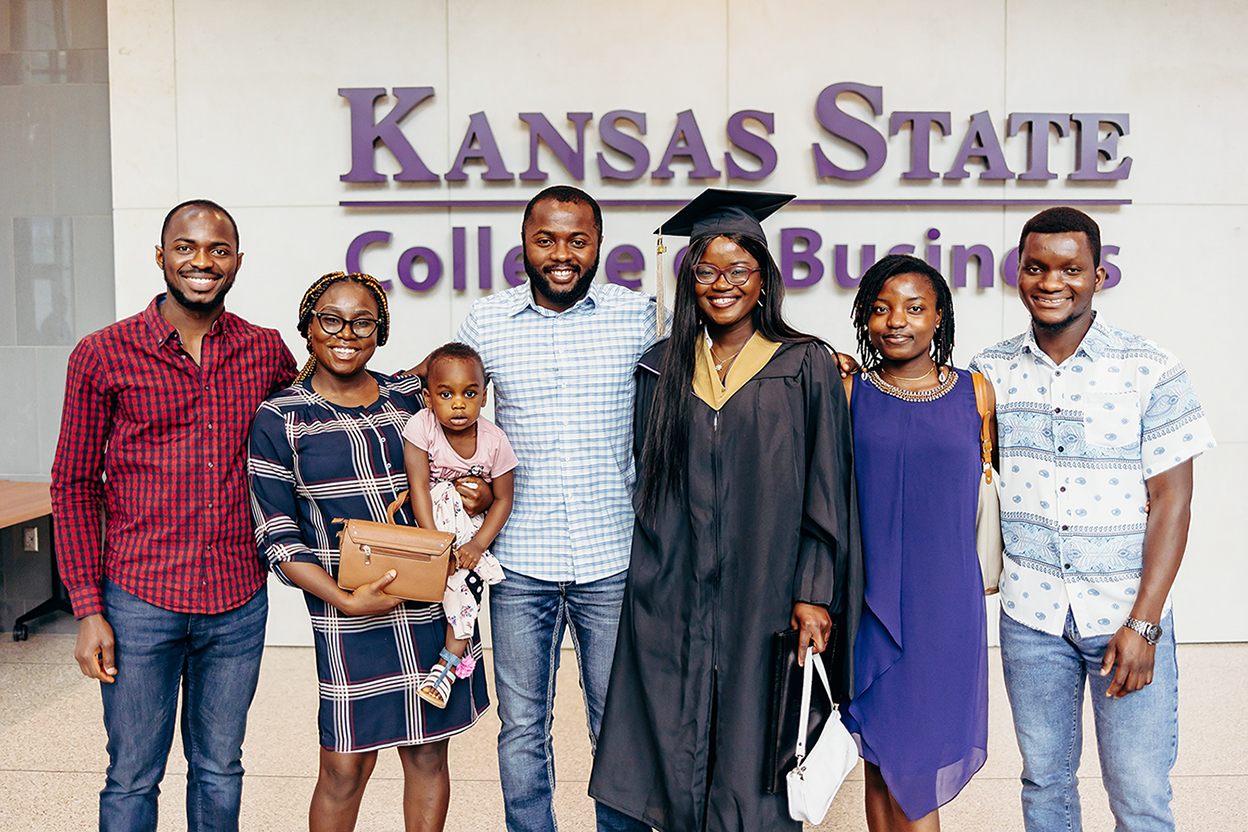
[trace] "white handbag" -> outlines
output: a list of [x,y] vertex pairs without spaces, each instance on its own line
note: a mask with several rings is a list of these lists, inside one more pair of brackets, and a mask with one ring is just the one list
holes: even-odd
[[789,811],[791,819],[815,825],[821,824],[836,794],[847,775],[856,767],[859,755],[856,744],[835,710],[807,754],[806,742],[813,676],[816,672],[831,700],[832,694],[821,657],[808,647],[805,658],[801,704],[801,714],[796,747],[797,766],[786,777]]
[[976,373],[972,376],[975,389],[977,409],[981,417],[981,437],[980,442],[982,471],[979,486],[976,520],[976,548],[980,563],[985,595],[998,593],[1000,576],[1003,570],[1004,543],[1000,515],[1000,503],[997,483],[992,466],[993,438],[990,431],[990,420],[993,414],[987,410],[985,385],[988,381],[980,374]]

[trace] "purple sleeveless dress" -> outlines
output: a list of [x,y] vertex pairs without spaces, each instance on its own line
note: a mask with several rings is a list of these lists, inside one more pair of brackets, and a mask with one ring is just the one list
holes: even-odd
[[855,376],[851,403],[855,459],[865,565],[865,601],[854,654],[855,695],[848,709],[842,709],[844,722],[858,740],[863,758],[878,765],[891,792],[910,820],[916,820],[951,800],[983,765],[987,755],[987,646],[984,595],[975,544],[975,518],[981,466],[979,448],[980,421],[970,372],[957,369],[957,380],[941,397],[926,401],[907,401],[883,392],[862,375]]

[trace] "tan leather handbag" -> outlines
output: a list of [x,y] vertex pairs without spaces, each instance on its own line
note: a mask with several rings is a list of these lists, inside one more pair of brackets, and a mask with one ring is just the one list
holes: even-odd
[[455,567],[455,537],[453,533],[394,524],[394,515],[407,499],[408,492],[404,491],[387,507],[387,523],[355,519],[334,519],[344,525],[339,533],[340,549],[338,584],[341,588],[351,591],[378,580],[393,568],[397,577],[383,589],[386,594],[414,601],[430,603],[442,601],[448,575]]

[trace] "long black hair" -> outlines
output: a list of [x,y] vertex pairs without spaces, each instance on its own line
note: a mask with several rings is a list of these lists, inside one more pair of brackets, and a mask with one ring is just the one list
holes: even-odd
[[888,280],[901,274],[918,274],[927,279],[936,296],[936,310],[942,315],[933,337],[930,351],[936,366],[949,366],[954,344],[955,323],[951,291],[942,275],[926,261],[910,255],[899,254],[886,256],[869,268],[862,278],[855,297],[851,317],[856,331],[858,348],[864,371],[874,370],[881,362],[882,356],[870,341],[868,323],[875,303]]
[[763,293],[751,312],[754,329],[767,340],[781,343],[814,342],[826,345],[821,339],[794,329],[783,317],[784,283],[778,267],[764,244],[748,236],[731,233],[720,235],[709,235],[692,241],[677,273],[672,326],[646,430],[639,480],[643,516],[653,516],[665,491],[679,498],[685,494],[693,375],[703,322],[695,294],[693,269],[701,260],[710,242],[721,235],[746,251],[760,264]]

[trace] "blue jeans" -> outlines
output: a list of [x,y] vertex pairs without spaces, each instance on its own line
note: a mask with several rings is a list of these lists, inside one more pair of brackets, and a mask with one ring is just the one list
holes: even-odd
[[[550,728],[553,712],[556,673],[560,662],[560,645],[566,625],[570,624],[585,702],[592,749],[596,746],[614,652],[626,572],[584,584],[541,581],[505,569],[507,579],[490,587],[490,610],[498,712],[502,723],[498,744],[501,783],[508,832],[552,832],[557,828],[552,802],[555,780]],[[599,832],[650,829],[644,825],[605,805],[595,804]]]
[[188,762],[187,809],[189,831],[238,830],[243,770],[240,760],[247,715],[258,681],[268,606],[264,587],[242,606],[222,614],[190,614],[173,612],[148,603],[108,582],[104,589],[105,618],[114,631],[117,674],[113,683],[101,685],[110,761],[100,801],[100,830],[156,830],[157,800],[172,742],[180,686],[182,690],[181,726],[184,752]]
[[1114,675],[1100,676],[1101,659],[1112,635],[1080,637],[1072,615],[1068,614],[1063,637],[1044,634],[1017,622],[1004,613],[1000,617],[1001,656],[1019,747],[1023,757],[1022,804],[1027,832],[1081,831],[1082,827],[1077,774],[1082,746],[1082,713],[1085,679],[1090,690],[1103,780],[1119,832],[1150,832],[1174,829],[1169,773],[1177,757],[1177,669],[1172,614],[1162,618],[1163,638],[1156,648],[1152,684],[1121,698],[1109,699],[1105,695]]

